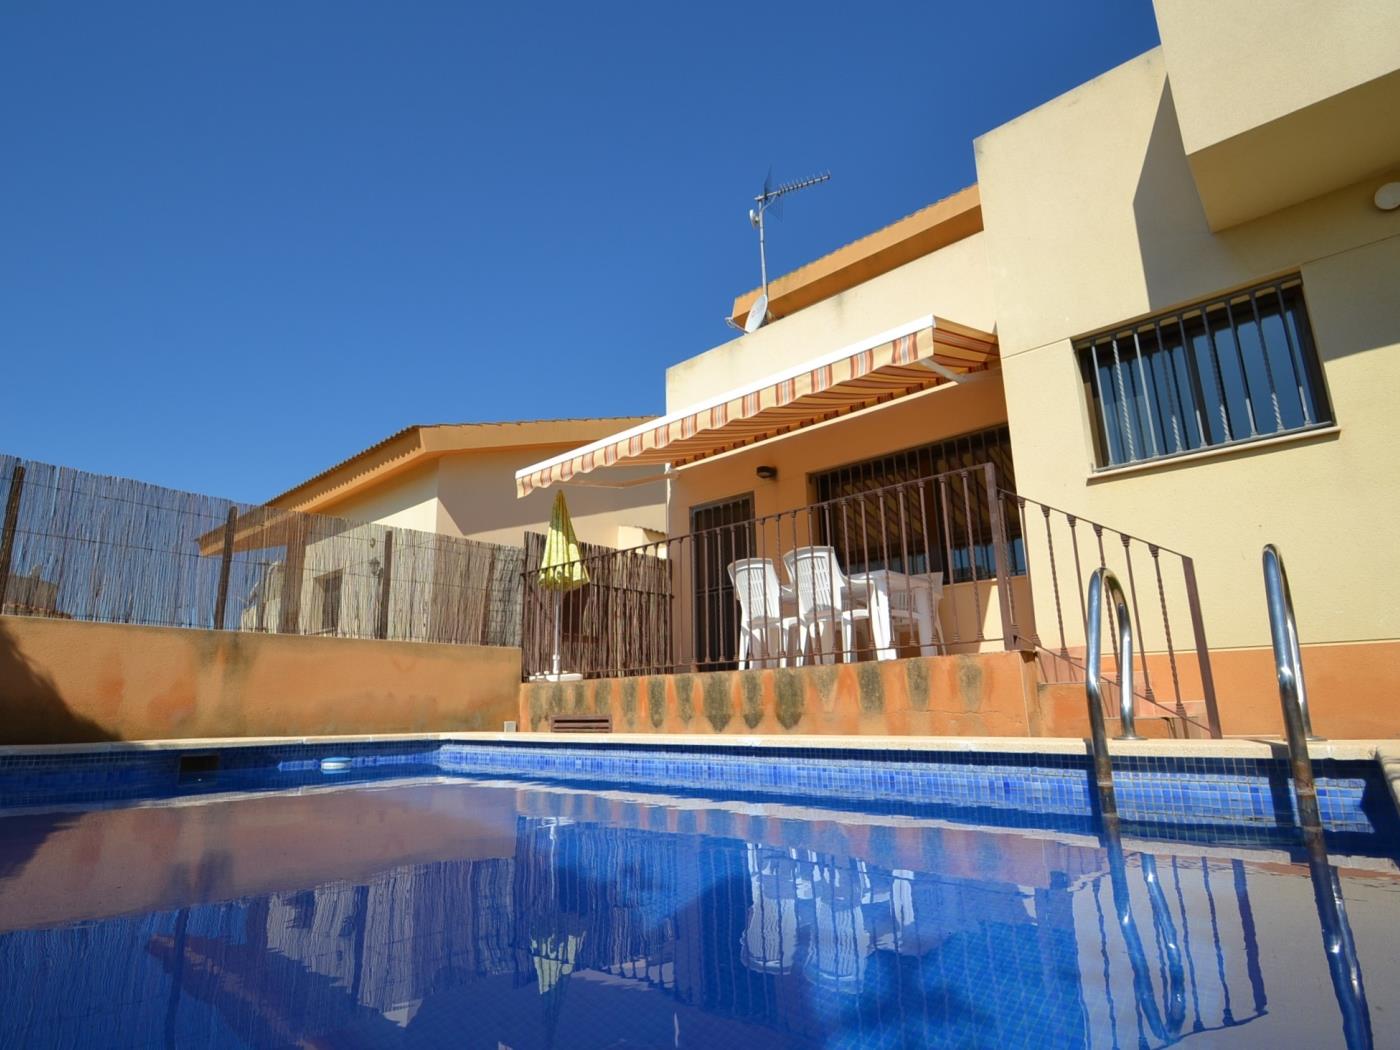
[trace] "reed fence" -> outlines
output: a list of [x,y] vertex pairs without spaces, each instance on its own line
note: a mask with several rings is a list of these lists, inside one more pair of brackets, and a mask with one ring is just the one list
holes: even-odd
[[247,504],[0,455],[0,612],[112,623],[433,642],[515,646],[520,642],[522,549],[412,530]]

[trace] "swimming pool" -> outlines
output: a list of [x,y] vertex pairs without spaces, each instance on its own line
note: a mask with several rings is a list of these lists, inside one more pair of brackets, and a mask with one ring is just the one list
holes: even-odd
[[1318,765],[1331,856],[1310,856],[1298,846],[1280,759],[1120,759],[1121,834],[1106,834],[1095,817],[1083,754],[550,745],[405,742],[0,756],[0,1046],[628,1048],[632,1047],[1400,1046],[1388,1016],[1400,1002],[1400,887],[1393,806],[1374,762],[1331,760]]

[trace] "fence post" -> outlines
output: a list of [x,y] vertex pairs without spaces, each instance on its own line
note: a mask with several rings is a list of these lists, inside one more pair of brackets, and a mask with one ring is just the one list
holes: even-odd
[[222,630],[225,624],[226,608],[238,512],[236,506],[231,506],[228,511],[223,537],[223,543],[217,592],[214,611],[213,624],[215,630]]
[[1205,632],[1193,559],[1182,554],[1183,572],[1196,649],[1209,730],[1212,738],[1219,739],[1222,735],[1216,695]]
[[292,634],[301,633],[301,605],[304,583],[307,530],[305,516],[290,511],[286,516],[286,536],[283,578],[280,595],[278,633]]
[[1003,646],[1006,651],[1019,650],[1020,642],[1012,610],[1010,587],[1011,578],[1004,517],[1002,513],[994,464],[986,463],[984,469],[989,518],[992,535],[996,582],[1002,627]]
[[391,528],[386,528],[384,540],[379,599],[375,637],[379,639],[387,639],[388,635],[393,559],[394,533]]
[[3,522],[3,530],[0,534],[0,611],[2,611],[11,568],[14,539],[16,533],[20,501],[26,469],[20,464],[16,463],[14,467]]

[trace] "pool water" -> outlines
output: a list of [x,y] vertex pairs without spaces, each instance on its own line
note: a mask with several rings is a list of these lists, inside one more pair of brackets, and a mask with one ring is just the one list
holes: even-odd
[[259,793],[217,791],[97,808],[31,806],[0,814],[0,1047],[52,1047],[463,1047],[495,1050],[660,1048],[1400,1046],[1400,873],[1385,849],[1311,858],[1299,847],[1187,843],[946,819],[935,809],[706,796],[698,791],[432,774]]

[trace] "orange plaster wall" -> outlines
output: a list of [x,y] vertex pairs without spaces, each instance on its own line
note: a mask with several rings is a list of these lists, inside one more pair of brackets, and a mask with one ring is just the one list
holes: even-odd
[[499,730],[517,711],[520,664],[519,649],[323,638],[144,627],[7,616],[0,618],[0,744],[56,743],[113,740]]
[[[1337,739],[1400,738],[1400,641],[1303,645],[1304,672],[1314,730],[1321,736]],[[1213,650],[1209,657],[1224,736],[1282,736],[1283,724],[1272,651],[1269,647]],[[1040,704],[1048,735],[1077,736],[1088,734],[1082,672],[1044,653],[1039,656]],[[1178,653],[1174,670],[1165,653],[1148,653],[1147,668],[1158,702],[1171,709],[1177,682],[1191,716],[1204,724],[1200,670],[1194,652]],[[1138,705],[1139,719],[1164,713]],[[1114,660],[1105,652],[1105,673],[1114,674]],[[1071,649],[1071,656],[1082,665],[1083,648]],[[1134,661],[1141,687],[1140,660]]]
[[[1321,736],[1340,739],[1400,738],[1400,641],[1313,645],[1302,647],[1302,658],[1313,728]],[[1281,735],[1284,731],[1272,649],[1260,648],[1218,651],[1210,655],[1225,735],[1266,734]]]
[[551,715],[611,715],[614,731],[636,732],[752,734],[947,735],[1026,736],[1040,733],[1034,721],[1035,663],[1017,653],[1002,652],[789,668],[596,680],[572,683],[526,683],[521,689],[520,728],[547,732]]

